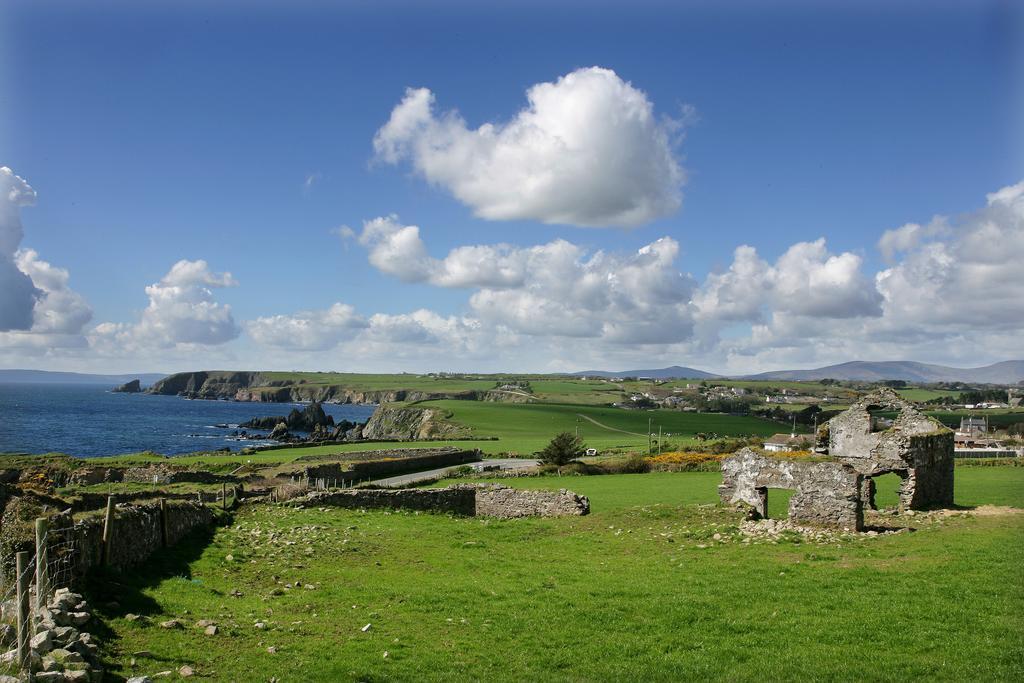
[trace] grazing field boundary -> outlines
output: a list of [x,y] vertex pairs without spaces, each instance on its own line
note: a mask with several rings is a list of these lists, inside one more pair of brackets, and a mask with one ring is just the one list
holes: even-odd
[[360,509],[403,509],[447,513],[463,516],[482,516],[502,518],[576,516],[589,514],[590,505],[588,498],[563,489],[556,491],[523,490],[495,484],[461,485],[440,489],[356,489],[332,492],[319,492],[291,501],[295,505]]
[[[158,550],[173,546],[197,529],[214,525],[216,515],[212,507],[196,502],[173,502],[163,501],[146,504],[113,504],[111,498],[105,514],[75,521],[69,513],[61,513],[44,519],[48,531],[24,548],[35,556],[42,554],[61,566],[61,586],[76,586],[91,569],[101,566],[123,569],[142,563]],[[15,577],[7,575],[3,584],[8,584]],[[4,570],[10,569],[9,563],[4,562]]]

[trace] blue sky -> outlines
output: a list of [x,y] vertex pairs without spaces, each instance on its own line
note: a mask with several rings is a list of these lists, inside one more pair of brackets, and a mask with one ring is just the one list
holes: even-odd
[[[925,265],[939,244],[951,254],[976,241],[996,210],[1003,258],[1018,257],[1020,202],[1015,193],[993,203],[987,197],[1024,179],[1020,133],[1022,14],[1009,3],[795,3],[769,10],[752,3],[510,3],[495,7],[466,3],[290,3],[279,6],[220,3],[95,4],[12,2],[2,8],[0,162],[35,192],[17,207],[24,236],[9,258],[31,277],[23,251],[69,275],[64,284],[44,287],[38,274],[34,326],[8,324],[0,336],[0,360],[4,366],[92,370],[174,370],[203,365],[356,369],[573,369],[667,362],[738,371],[852,359],[850,354],[972,364],[1014,356],[1013,297],[964,324],[908,317]],[[543,222],[546,208],[505,219],[481,218],[481,202],[458,196],[467,170],[423,171],[435,161],[408,151],[389,162],[373,142],[410,87],[430,89],[436,120],[457,109],[468,137],[483,124],[508,125],[527,107],[527,89],[596,66],[608,71],[600,87],[627,84],[653,108],[651,135],[667,134],[675,165],[685,173],[678,210],[656,210],[626,226],[595,227]],[[391,270],[374,264],[375,241],[362,232],[363,221],[395,215],[389,231],[416,224],[425,251],[437,261],[461,246],[506,244],[524,250],[561,239],[573,244],[580,272],[611,280],[637,250],[667,236],[677,245],[672,257],[635,266],[675,279],[655,301],[628,289],[575,304],[594,307],[568,332],[556,323],[566,317],[537,298],[559,288],[529,272],[513,286],[466,280],[454,287],[429,274],[407,282],[395,274],[424,252],[402,253]],[[753,246],[764,271],[752,288],[780,294],[728,315],[710,276],[729,271],[739,245]],[[792,304],[800,289],[780,281],[798,266],[779,257],[821,237],[826,246],[798,261],[811,270],[845,266],[831,300],[843,310]],[[1001,270],[967,267],[961,273],[942,270],[946,286],[970,299],[987,296]],[[328,339],[289,343],[338,303],[354,308]],[[895,256],[886,260],[877,245],[886,233],[910,223],[922,226]],[[160,284],[194,289],[150,316],[147,285]],[[611,201],[585,174],[568,185],[575,203]],[[40,323],[61,296],[75,322]],[[167,277],[179,260],[207,262],[180,281]],[[661,332],[624,333],[656,326],[651,308],[674,307]],[[878,274],[902,267],[900,289],[879,286]],[[544,170],[545,158],[526,159],[518,183]],[[437,144],[434,131],[400,141],[408,147]],[[596,159],[637,141],[612,136]],[[585,266],[597,250],[612,256],[613,266]],[[949,216],[949,225],[929,224],[935,215]],[[435,318],[404,319],[419,309]],[[867,287],[875,298],[850,299]],[[952,306],[941,287],[931,294]]]

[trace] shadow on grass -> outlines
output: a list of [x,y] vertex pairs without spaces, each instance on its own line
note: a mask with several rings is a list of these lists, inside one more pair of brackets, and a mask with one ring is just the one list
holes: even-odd
[[[192,580],[191,566],[201,555],[213,539],[216,527],[212,526],[195,530],[172,547],[158,551],[143,563],[123,569],[102,567],[92,571],[84,582],[83,593],[93,607],[96,618],[90,623],[89,631],[103,643],[107,655],[112,653],[111,645],[117,642],[119,636],[107,625],[106,620],[134,614],[146,619],[163,612],[161,605],[147,595],[146,591],[169,579],[177,578]],[[155,662],[181,663],[171,659],[147,653],[132,653]],[[108,670],[104,680],[123,680],[125,678]]]

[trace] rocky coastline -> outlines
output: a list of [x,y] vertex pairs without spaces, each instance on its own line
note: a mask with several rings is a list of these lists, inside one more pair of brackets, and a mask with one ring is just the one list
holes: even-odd
[[302,380],[290,380],[274,379],[261,372],[237,371],[197,371],[179,373],[163,378],[145,391],[150,394],[179,396],[190,399],[225,400],[248,402],[288,403],[297,402],[374,405],[383,403],[410,402],[447,399],[464,400],[479,400],[482,392],[472,391],[438,392],[397,389],[377,390],[359,390],[336,384],[315,384]]

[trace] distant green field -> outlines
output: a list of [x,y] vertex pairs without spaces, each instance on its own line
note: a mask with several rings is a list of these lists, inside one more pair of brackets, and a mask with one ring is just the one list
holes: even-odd
[[930,389],[915,388],[897,390],[902,397],[910,401],[920,402],[924,402],[938,398],[947,397],[957,397],[960,392],[934,390]]
[[577,428],[588,445],[601,449],[621,447],[646,447],[648,423],[656,435],[660,427],[665,438],[673,441],[690,440],[699,432],[716,433],[721,436],[771,435],[783,428],[779,423],[754,417],[709,413],[691,413],[666,410],[634,411],[605,407],[564,404],[522,404],[455,401],[437,401],[423,404],[438,407],[450,412],[452,421],[471,427],[476,436],[498,436],[499,442],[485,442],[484,448],[504,452],[530,453],[540,449],[557,433],[563,431],[575,432]]

